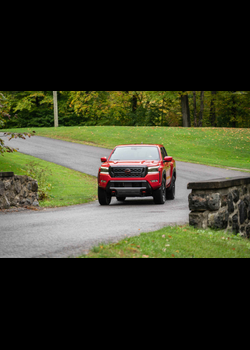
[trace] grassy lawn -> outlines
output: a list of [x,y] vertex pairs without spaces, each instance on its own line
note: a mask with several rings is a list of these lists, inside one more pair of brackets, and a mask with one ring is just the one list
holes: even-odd
[[43,201],[39,201],[40,207],[59,207],[80,204],[89,202],[97,199],[97,182],[96,178],[61,166],[19,153],[7,154],[6,152],[5,155],[0,157],[0,172],[12,171],[17,175],[26,175],[27,164],[33,161],[39,162],[38,168],[48,168],[51,172],[52,175],[48,175],[48,182],[53,187],[49,193],[51,198]]
[[106,245],[101,244],[90,251],[89,254],[81,256],[80,258],[250,258],[250,241],[237,235],[229,235],[223,231],[205,230],[200,230],[187,226],[166,227],[158,231],[149,233],[142,233],[138,236],[127,238],[117,243]]
[[[44,136],[74,142],[87,144],[111,149],[119,144],[138,143],[162,143],[166,148],[169,155],[173,156],[176,160],[209,165],[223,167],[230,167],[250,170],[250,129],[211,128],[185,128],[179,127],[175,128],[159,127],[125,127],[103,126],[83,126],[81,127],[38,128],[33,128],[38,136]],[[32,129],[17,129],[14,131],[27,131]]]

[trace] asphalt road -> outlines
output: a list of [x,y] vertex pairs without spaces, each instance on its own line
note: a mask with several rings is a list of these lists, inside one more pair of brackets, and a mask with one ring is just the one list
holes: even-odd
[[[0,213],[0,258],[57,258],[74,257],[86,252],[92,247],[102,242],[105,243],[117,241],[126,237],[137,235],[141,232],[148,232],[159,229],[168,225],[183,224],[188,222],[188,195],[191,191],[187,190],[187,182],[212,179],[221,177],[242,176],[247,176],[247,173],[182,162],[177,162],[176,200],[172,201],[167,201],[165,205],[155,205],[150,197],[145,199],[131,199],[122,204],[113,199],[110,207],[100,206],[98,202],[63,208],[51,209],[46,209],[39,211],[26,211],[15,213]],[[6,143],[11,146],[19,148],[20,152],[64,166],[72,169],[96,176],[101,163],[99,158],[110,155],[111,150],[35,136],[25,140],[14,140]]]

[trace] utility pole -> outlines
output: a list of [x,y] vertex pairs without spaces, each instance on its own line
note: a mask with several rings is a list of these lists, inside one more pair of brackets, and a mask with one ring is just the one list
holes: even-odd
[[58,127],[58,106],[57,95],[57,91],[53,91],[54,108],[54,127]]

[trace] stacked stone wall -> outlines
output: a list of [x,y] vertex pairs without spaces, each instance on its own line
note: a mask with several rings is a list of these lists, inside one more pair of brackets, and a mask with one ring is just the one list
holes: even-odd
[[224,229],[236,234],[239,233],[243,236],[250,238],[250,178],[235,178],[224,180],[224,179],[208,182],[192,183],[188,185],[188,189],[193,187],[192,192],[189,196],[189,208],[191,211],[189,218],[189,225],[205,229],[208,227],[216,229]]
[[37,206],[39,206],[38,197],[38,185],[37,181],[27,176],[17,176],[12,173],[0,173],[0,209],[8,209],[11,207]]

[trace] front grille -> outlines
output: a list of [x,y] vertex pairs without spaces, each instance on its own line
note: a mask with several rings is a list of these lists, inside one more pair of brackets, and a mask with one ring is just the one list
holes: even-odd
[[131,178],[129,177],[138,178],[142,178],[146,176],[147,168],[145,167],[110,167],[110,176],[113,178]]

